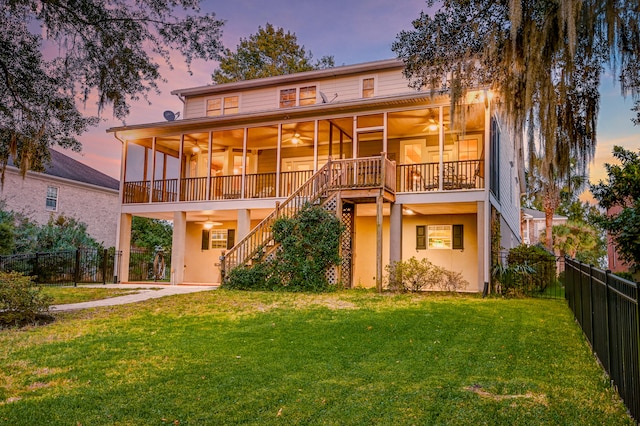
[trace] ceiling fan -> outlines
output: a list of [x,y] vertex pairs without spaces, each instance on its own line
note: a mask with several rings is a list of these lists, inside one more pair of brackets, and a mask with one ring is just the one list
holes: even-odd
[[294,132],[290,137],[284,138],[283,137],[283,142],[286,143],[290,143],[293,145],[298,145],[304,142],[305,141],[313,141],[312,137],[303,136],[299,133],[298,132]]
[[194,223],[203,225],[203,228],[207,230],[208,230],[214,227],[215,226],[219,226],[223,224],[220,222],[216,222],[211,220],[208,216],[206,221],[197,221]]

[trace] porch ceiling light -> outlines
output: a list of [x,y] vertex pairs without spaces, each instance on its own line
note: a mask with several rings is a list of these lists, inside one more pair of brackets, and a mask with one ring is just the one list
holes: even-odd
[[215,226],[219,226],[223,224],[220,222],[215,222],[208,219],[207,221],[203,223],[203,228],[206,230],[208,230],[214,227]]
[[404,214],[409,215],[415,215],[415,212],[412,210],[408,208],[404,208]]
[[291,139],[291,143],[295,145],[299,144],[301,142],[300,137],[300,136],[297,132]]

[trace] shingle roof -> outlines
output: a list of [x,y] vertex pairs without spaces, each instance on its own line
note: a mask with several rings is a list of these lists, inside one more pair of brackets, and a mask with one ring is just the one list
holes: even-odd
[[[119,189],[119,181],[105,174],[67,156],[55,150],[50,150],[51,158],[51,162],[45,165],[45,170],[43,174],[54,176],[70,180],[107,188],[117,190]],[[9,165],[13,165],[10,160]]]
[[[534,209],[528,208],[524,208],[523,206],[522,210],[524,213],[530,216],[534,219],[545,219],[545,212]],[[554,220],[564,220],[569,219],[565,216],[563,216],[558,214],[554,214],[553,217]]]

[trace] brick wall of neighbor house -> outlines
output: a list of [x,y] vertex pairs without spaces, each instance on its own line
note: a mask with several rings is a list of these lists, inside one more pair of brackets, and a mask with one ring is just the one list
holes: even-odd
[[[75,182],[50,176],[30,173],[24,179],[15,171],[8,168],[5,177],[4,187],[0,194],[0,198],[6,202],[6,209],[24,213],[39,224],[47,223],[52,213],[72,217],[87,224],[87,231],[95,239],[106,247],[115,246],[116,240],[117,222],[119,215],[118,191]],[[57,210],[53,212],[46,209],[47,189],[50,185],[58,188],[58,195]]]

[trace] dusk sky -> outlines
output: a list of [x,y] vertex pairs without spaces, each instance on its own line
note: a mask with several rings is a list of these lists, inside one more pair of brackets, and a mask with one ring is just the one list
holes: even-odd
[[[218,18],[226,21],[223,30],[223,44],[234,51],[240,38],[256,33],[259,27],[269,23],[295,33],[300,44],[313,53],[315,60],[327,55],[334,55],[336,65],[346,65],[392,58],[391,45],[400,31],[411,28],[411,23],[426,6],[425,0],[341,0],[310,1],[302,0],[295,2],[284,0],[235,0],[231,1],[202,1],[202,12],[214,11]],[[613,86],[613,78],[609,75],[603,79],[602,95],[598,131],[598,142],[595,162],[591,167],[591,182],[606,178],[603,162],[611,161],[611,152],[614,145],[620,145],[636,151],[640,146],[640,129],[631,123],[633,101],[621,97],[619,85]],[[172,90],[211,84],[211,74],[218,64],[199,62],[192,64],[193,76],[188,74],[182,62],[176,57],[173,72],[163,67],[163,76],[168,82],[160,84],[161,94],[149,96],[150,106],[145,100],[134,103],[126,124],[152,123],[164,120],[162,115],[164,110],[181,111],[182,105],[178,98],[169,94]],[[111,176],[119,178],[121,145],[112,135],[105,132],[107,128],[121,126],[121,122],[112,118],[107,110],[103,124],[79,138],[83,144],[83,154],[65,153]],[[94,113],[91,105],[87,105],[87,113]]]

